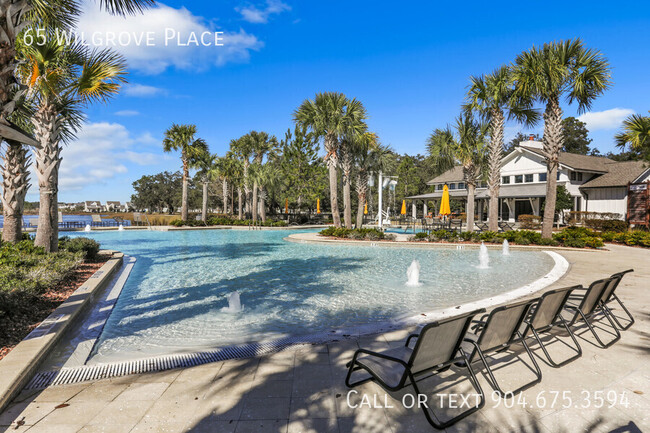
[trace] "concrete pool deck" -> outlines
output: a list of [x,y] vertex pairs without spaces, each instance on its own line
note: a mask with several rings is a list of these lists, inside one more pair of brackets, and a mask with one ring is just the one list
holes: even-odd
[[[285,351],[257,358],[224,361],[190,368],[128,376],[64,386],[54,386],[38,391],[23,391],[0,416],[0,430],[40,432],[181,432],[185,431],[202,432],[410,432],[433,431],[418,408],[407,409],[401,403],[406,391],[388,394],[374,384],[364,384],[349,395],[344,382],[346,372],[345,365],[359,346],[375,350],[401,345],[411,328],[385,334],[366,336],[354,340]],[[550,368],[543,358],[537,358],[544,376],[542,382],[523,392],[527,404],[506,408],[490,398],[492,389],[481,373],[479,380],[488,397],[486,406],[446,431],[541,431],[642,431],[650,426],[650,324],[648,282],[650,278],[650,250],[608,244],[608,252],[561,251],[571,266],[568,273],[550,287],[562,287],[577,284],[585,285],[618,271],[634,268],[635,272],[625,276],[617,292],[637,320],[610,349],[595,348],[592,337],[583,326],[578,332],[583,354],[581,358],[558,369]],[[504,389],[513,389],[532,379],[532,374],[522,362],[513,363],[514,356],[503,354],[506,358],[494,372]],[[425,379],[420,386],[424,393],[434,389],[449,395],[466,389],[468,383],[452,369],[438,378]],[[562,343],[567,338],[559,333],[561,339],[550,344],[549,350],[560,358],[569,354]],[[598,400],[609,394],[618,400],[612,407],[598,408]],[[564,397],[573,399],[569,407],[563,409]],[[542,355],[538,345],[531,344],[535,355]],[[629,403],[626,408],[620,401],[624,393]],[[520,402],[516,397],[507,403]],[[557,391],[560,397],[553,403]]]

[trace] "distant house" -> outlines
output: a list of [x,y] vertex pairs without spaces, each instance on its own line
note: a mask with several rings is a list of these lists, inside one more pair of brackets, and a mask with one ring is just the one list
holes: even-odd
[[[628,211],[628,185],[644,183],[650,180],[650,167],[647,162],[639,161],[619,162],[603,157],[591,156],[560,152],[557,185],[564,185],[573,199],[573,207],[569,210],[617,214],[619,219],[626,219]],[[501,174],[501,184],[499,194],[499,220],[516,221],[519,215],[526,214],[541,215],[546,193],[546,165],[542,150],[543,146],[542,142],[530,140],[522,142],[502,159]],[[411,197],[414,209],[418,201],[424,202],[426,215],[426,202],[439,200],[446,183],[452,198],[465,199],[467,195],[462,168],[457,166],[426,183],[433,187],[434,192]],[[489,196],[486,183],[482,182],[475,190],[476,207],[479,220],[486,220]]]
[[125,207],[125,211],[128,212],[133,211],[135,209],[132,203],[130,202],[126,202]]
[[101,212],[103,211],[103,207],[100,201],[85,201],[84,204],[84,212]]
[[104,205],[104,209],[108,212],[125,212],[125,206],[120,203],[122,202],[116,201],[107,201],[105,207]]

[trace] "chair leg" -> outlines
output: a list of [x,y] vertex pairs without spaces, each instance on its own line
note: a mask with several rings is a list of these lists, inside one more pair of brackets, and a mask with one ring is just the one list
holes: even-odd
[[354,359],[345,365],[349,367],[348,373],[345,380],[346,387],[352,388],[362,384],[373,380],[374,379],[371,374],[371,376],[365,379],[354,382],[355,383],[350,382],[351,376],[354,371],[357,371],[363,368],[356,366],[356,360],[359,353],[355,351],[353,358]]
[[606,344],[602,341],[596,332],[595,328],[591,324],[587,318],[584,315],[578,308],[577,311],[580,315],[602,348],[607,348],[619,340],[621,336],[620,333],[613,322],[608,313],[606,307],[603,309],[601,305],[601,310],[603,311],[604,315],[610,323],[615,332],[616,336],[613,340]]
[[534,336],[537,341],[542,349],[550,365],[556,368],[563,366],[576,359],[580,357],[582,354],[581,346],[579,344],[573,333],[568,326],[565,320],[561,316],[560,319],[562,324],[566,330],[576,346],[573,349],[577,352],[577,354],[559,363],[557,363],[553,360],[535,329],[531,327]]
[[[472,407],[458,415],[446,421],[438,422],[434,421],[426,405],[421,406],[427,421],[435,428],[441,430],[446,428],[456,423],[462,419],[479,410],[485,405],[485,397],[482,389],[467,359],[465,361],[466,367],[470,374],[470,378],[469,379],[474,389],[480,396],[480,401],[478,405]],[[418,387],[415,379],[409,371],[409,378],[416,394],[418,397],[421,393]],[[432,408],[430,412],[434,412]]]
[[630,323],[628,325],[624,326],[620,323],[616,317],[612,314],[612,318],[620,328],[622,330],[626,330],[630,328],[635,322],[635,320],[629,311],[622,302],[616,295],[615,292],[612,296],[612,298],[616,300],[628,317]]

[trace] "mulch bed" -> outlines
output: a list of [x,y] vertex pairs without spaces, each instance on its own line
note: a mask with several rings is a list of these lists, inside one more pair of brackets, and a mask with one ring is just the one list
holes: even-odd
[[72,276],[57,287],[39,296],[34,297],[30,302],[30,308],[26,311],[19,312],[11,318],[10,323],[6,323],[0,324],[3,328],[0,334],[0,360],[5,356],[36,327],[77,289],[96,271],[104,265],[109,258],[107,255],[99,255],[94,261],[87,261],[80,265]]

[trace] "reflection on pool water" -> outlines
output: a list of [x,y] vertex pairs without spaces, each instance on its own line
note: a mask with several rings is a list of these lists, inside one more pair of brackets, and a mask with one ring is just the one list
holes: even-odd
[[[508,257],[495,250],[489,252],[490,269],[478,269],[478,251],[474,250],[407,248],[292,243],[282,239],[295,231],[200,230],[164,232],[152,231],[95,232],[76,234],[96,238],[104,248],[115,249],[137,258],[137,262],[103,331],[93,353],[92,362],[122,360],[173,352],[198,350],[286,336],[298,336],[385,321],[398,316],[413,315],[476,300],[514,289],[542,277],[553,267],[553,259],[544,253],[536,251],[512,251]],[[407,287],[407,269],[415,258],[420,262],[419,286]],[[239,292],[242,310],[228,308],[230,293]]]

